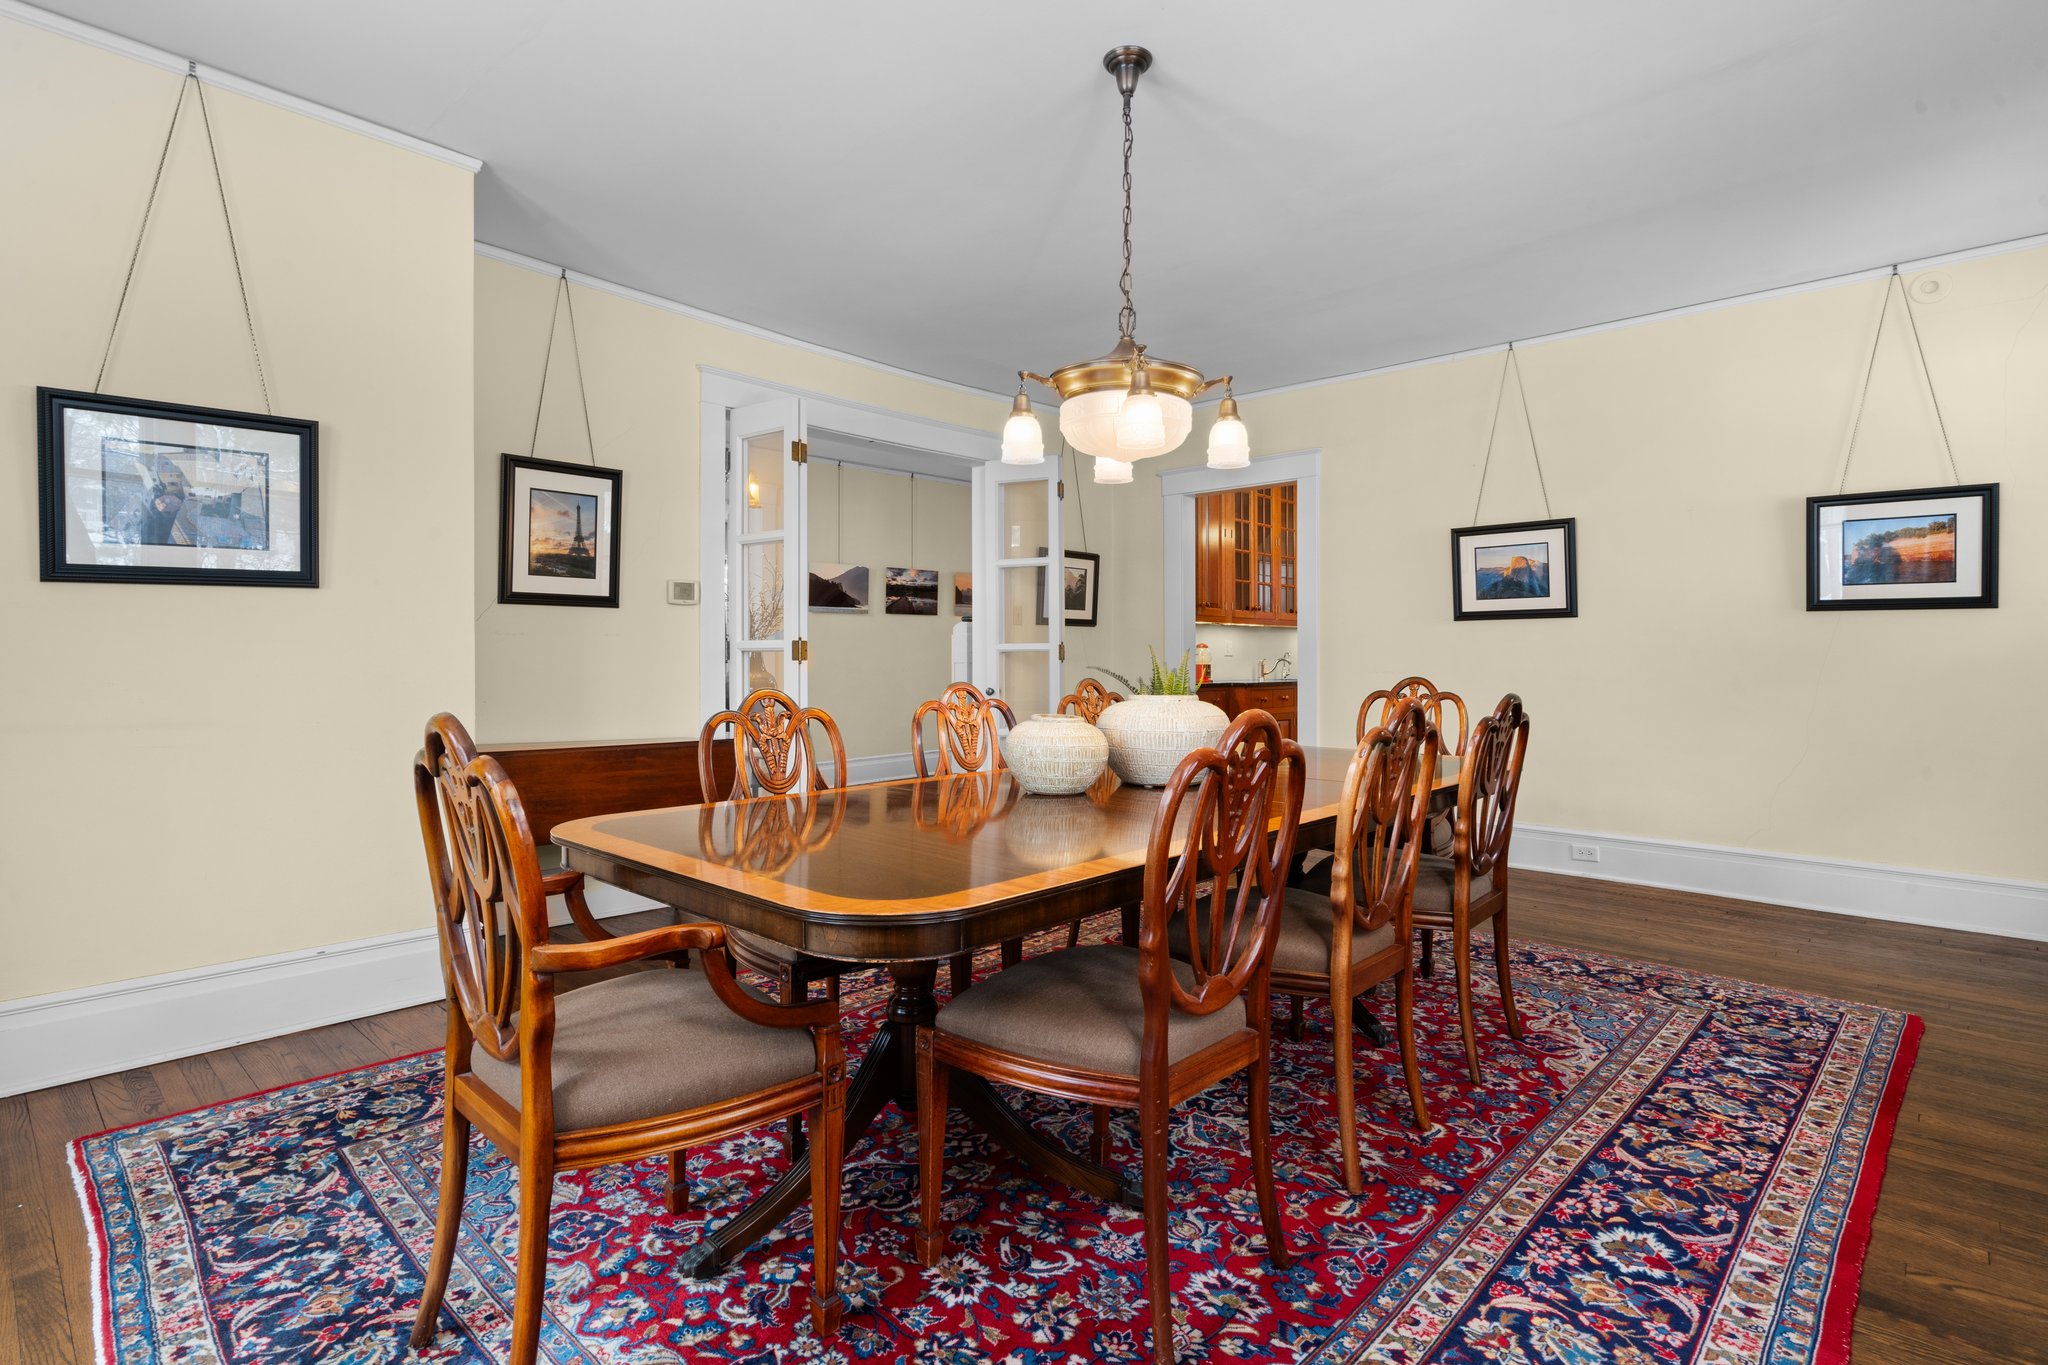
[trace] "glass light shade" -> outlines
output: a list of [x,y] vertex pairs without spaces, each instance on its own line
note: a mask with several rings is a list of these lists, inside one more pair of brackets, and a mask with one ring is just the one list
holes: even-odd
[[1116,426],[1116,439],[1119,459],[1143,458],[1137,452],[1142,451],[1148,455],[1164,449],[1165,429],[1163,411],[1157,395],[1149,389],[1128,392],[1119,408]]
[[1132,463],[1105,456],[1096,456],[1093,477],[1098,484],[1128,484],[1133,481]]
[[1118,444],[1118,418],[1127,392],[1122,389],[1104,389],[1067,398],[1059,408],[1059,429],[1069,443],[1084,454],[1127,462],[1170,452],[1185,441],[1193,428],[1193,405],[1176,395],[1155,389],[1153,394],[1163,418],[1163,437],[1151,448],[1130,448]]
[[1244,469],[1250,464],[1248,432],[1242,420],[1234,416],[1219,417],[1211,428],[1208,446],[1208,467],[1216,469]]
[[1044,447],[1042,430],[1036,416],[1028,411],[1017,411],[1008,418],[1003,429],[1001,460],[1008,464],[1028,464],[1043,463]]

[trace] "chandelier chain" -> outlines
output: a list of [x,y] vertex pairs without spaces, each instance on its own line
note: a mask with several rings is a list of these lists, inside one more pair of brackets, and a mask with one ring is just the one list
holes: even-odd
[[1134,139],[1132,116],[1132,93],[1124,92],[1122,99],[1122,117],[1124,128],[1122,168],[1123,211],[1122,216],[1122,267],[1120,279],[1122,302],[1119,317],[1120,336],[1127,338],[1134,336],[1136,315],[1132,297],[1132,175],[1131,168]]

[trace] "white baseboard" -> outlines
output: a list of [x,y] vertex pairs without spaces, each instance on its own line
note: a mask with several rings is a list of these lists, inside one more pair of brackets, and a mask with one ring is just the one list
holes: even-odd
[[[430,928],[0,1003],[0,1097],[417,1005],[443,995],[434,930]],[[657,903],[617,887],[588,883],[587,899],[594,915],[605,918],[655,907]],[[566,915],[557,901],[550,918],[565,923]]]
[[[2048,940],[2048,885],[1963,874],[1518,824],[1513,835],[1511,866],[1955,930],[2034,940]],[[1598,849],[1598,863],[1572,861],[1569,849],[1576,844]]]
[[[442,991],[433,931],[422,930],[0,1003],[0,1095],[10,1095],[414,1005],[438,998]],[[1522,825],[1515,832],[1513,866],[2036,941],[2048,938],[2048,886],[1976,876]],[[613,886],[591,882],[587,894],[594,915],[610,917],[655,907],[656,903]],[[886,765],[908,769],[908,753],[848,762],[854,780],[877,780]],[[1596,846],[1601,860],[1593,865],[1570,860],[1572,844]]]

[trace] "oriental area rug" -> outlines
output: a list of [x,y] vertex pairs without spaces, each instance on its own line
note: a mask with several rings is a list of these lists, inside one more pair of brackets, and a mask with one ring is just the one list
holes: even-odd
[[[1300,1042],[1276,1022],[1275,1155],[1282,1210],[1298,1259],[1285,1273],[1267,1263],[1248,1169],[1242,1076],[1174,1110],[1171,1132],[1176,1348],[1180,1360],[1464,1365],[1836,1365],[1847,1360],[1858,1276],[1920,1022],[1898,1012],[1532,943],[1514,951],[1525,1038],[1505,1037],[1484,937],[1476,945],[1484,1083],[1466,1082],[1449,972],[1419,983],[1418,1033],[1433,1130],[1413,1132],[1395,1050],[1360,1044],[1362,1194],[1349,1196],[1339,1176],[1328,1013],[1312,1004]],[[503,1361],[516,1231],[514,1171],[478,1138],[457,1259],[435,1343],[411,1357],[406,1344],[432,1236],[439,1156],[440,1054],[430,1052],[82,1139],[71,1152],[94,1254],[100,1361],[131,1365],[251,1362],[344,1365],[412,1359],[466,1365]],[[1040,1180],[954,1115],[946,1172],[953,1255],[929,1271],[914,1262],[915,1119],[890,1109],[849,1157],[842,1287],[850,1307],[839,1336],[823,1343],[809,1333],[809,1212],[801,1209],[717,1280],[682,1278],[675,1259],[782,1169],[780,1129],[752,1133],[692,1154],[692,1212],[666,1214],[661,1163],[602,1168],[557,1179],[542,1359],[560,1365],[805,1361],[1121,1365],[1149,1360],[1140,1216]],[[884,987],[873,974],[848,978],[844,1004],[849,1055],[858,1055],[884,1004]],[[1023,1095],[1019,1108],[1042,1129],[1085,1151],[1087,1110]],[[1132,1131],[1120,1122],[1116,1161],[1135,1163]],[[1091,939],[1112,937],[1114,917],[1091,923]]]

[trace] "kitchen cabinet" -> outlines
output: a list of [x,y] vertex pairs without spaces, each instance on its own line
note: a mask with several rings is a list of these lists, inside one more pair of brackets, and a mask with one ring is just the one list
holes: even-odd
[[1299,587],[1297,574],[1298,510],[1295,484],[1290,482],[1207,494],[1196,499],[1196,620],[1203,623],[1294,627],[1297,623]]
[[1217,706],[1233,719],[1246,710],[1261,709],[1271,713],[1279,723],[1284,736],[1291,739],[1298,737],[1298,688],[1294,679],[1259,682],[1209,683],[1197,689],[1201,699]]

